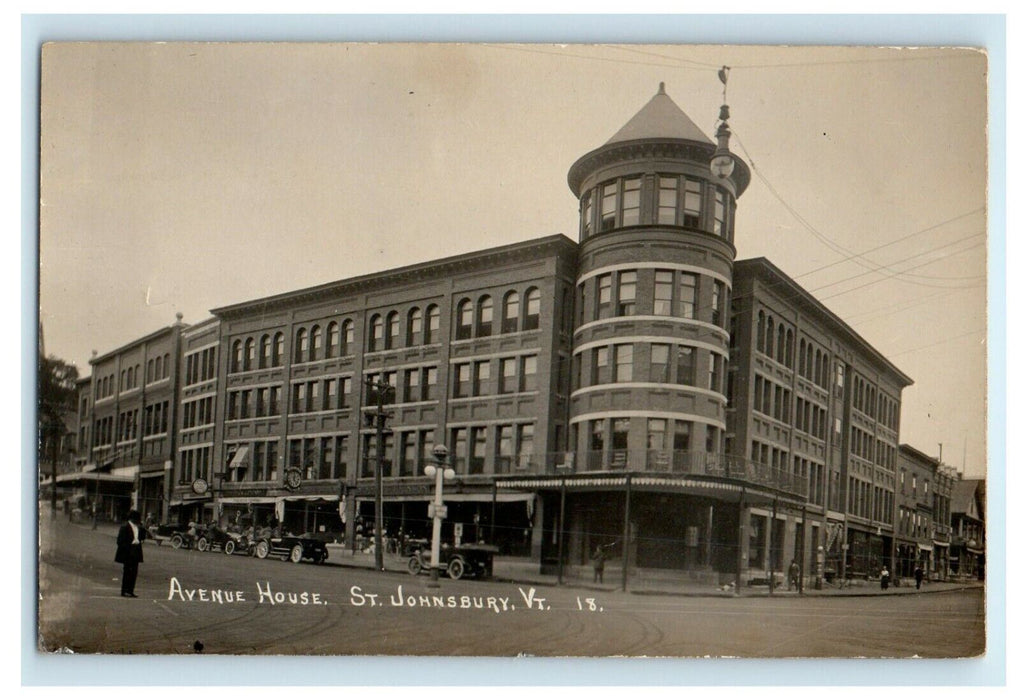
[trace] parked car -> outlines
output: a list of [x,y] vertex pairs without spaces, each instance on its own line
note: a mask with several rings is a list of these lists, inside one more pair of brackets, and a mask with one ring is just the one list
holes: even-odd
[[323,563],[328,557],[328,551],[325,544],[322,540],[302,535],[302,536],[283,535],[278,537],[262,537],[256,540],[254,547],[254,555],[260,559],[264,559],[270,556],[280,556],[283,561],[291,561],[297,563],[303,560],[309,560],[316,564]]
[[203,552],[218,550],[226,552],[228,543],[236,545],[236,540],[234,536],[218,527],[213,526],[208,528],[196,538],[195,546],[198,551]]
[[[493,569],[493,557],[499,550],[497,546],[480,544],[465,544],[457,547],[446,545],[441,546],[439,568],[441,572],[445,572],[452,579],[457,580],[464,576],[479,578],[486,578],[491,577]],[[429,571],[431,567],[431,549],[426,547],[415,551],[408,561],[408,570],[413,575]]]
[[189,525],[185,524],[166,524],[162,525],[155,525],[147,529],[148,538],[159,546],[165,542],[170,543],[175,534],[176,535],[187,532]]

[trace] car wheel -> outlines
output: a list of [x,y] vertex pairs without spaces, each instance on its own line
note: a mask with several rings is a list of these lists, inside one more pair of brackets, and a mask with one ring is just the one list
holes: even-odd
[[288,557],[291,562],[298,563],[302,560],[303,554],[303,548],[301,544],[296,544],[291,549]]
[[270,546],[268,542],[264,540],[260,540],[256,545],[254,551],[256,558],[263,559],[267,558],[270,552]]
[[210,547],[208,539],[204,537],[200,537],[197,542],[196,547],[200,552],[204,552],[208,551]]
[[180,534],[176,534],[171,537],[170,544],[173,549],[180,549],[183,545],[183,538]]
[[463,560],[456,558],[450,561],[447,572],[450,578],[454,580],[459,579],[464,575],[465,567]]
[[419,575],[422,570],[422,564],[420,560],[417,556],[412,556],[408,562],[408,570],[410,574],[415,576]]
[[223,544],[223,549],[224,553],[228,555],[232,555],[236,548],[236,543],[232,540],[228,540]]

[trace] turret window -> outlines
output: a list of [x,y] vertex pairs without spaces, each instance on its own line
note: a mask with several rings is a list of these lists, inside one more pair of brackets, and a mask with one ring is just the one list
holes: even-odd
[[623,194],[621,212],[621,226],[632,226],[640,223],[640,200],[641,178],[630,178],[623,181]]
[[700,228],[701,224],[702,185],[699,181],[688,179],[685,182],[683,217],[683,226],[690,228]]
[[670,225],[676,225],[676,217],[677,195],[679,180],[677,177],[666,177],[664,176],[659,178],[657,219],[657,224]]

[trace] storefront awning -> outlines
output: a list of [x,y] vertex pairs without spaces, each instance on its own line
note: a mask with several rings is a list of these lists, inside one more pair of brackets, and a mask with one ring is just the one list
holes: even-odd
[[[443,495],[443,503],[458,502],[492,502],[492,493],[484,493],[462,494],[452,493]],[[534,494],[497,491],[495,502],[501,503],[530,501],[535,498]],[[406,495],[387,497],[384,493],[383,502],[433,502],[434,496],[424,496]],[[356,496],[354,500],[370,502],[374,500],[374,496]]]
[[924,551],[930,552],[934,550],[933,549],[931,545],[918,543],[918,545],[917,546],[919,550]]
[[[134,483],[134,476],[103,473],[91,472],[78,472],[59,475],[57,477],[57,484],[81,482],[95,482]],[[40,486],[46,486],[52,483],[52,478],[47,478],[40,483]]]

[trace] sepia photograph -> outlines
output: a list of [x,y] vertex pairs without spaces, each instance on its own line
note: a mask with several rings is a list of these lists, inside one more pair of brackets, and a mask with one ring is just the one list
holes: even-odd
[[144,655],[846,659],[962,659],[986,654],[989,55],[977,47],[490,43],[51,42],[39,53],[38,426],[36,651],[41,654]]

